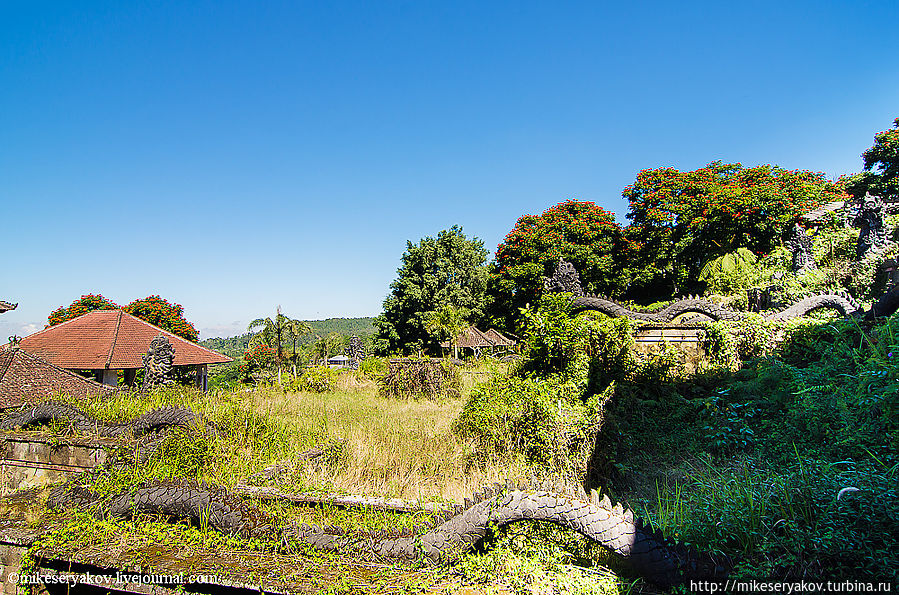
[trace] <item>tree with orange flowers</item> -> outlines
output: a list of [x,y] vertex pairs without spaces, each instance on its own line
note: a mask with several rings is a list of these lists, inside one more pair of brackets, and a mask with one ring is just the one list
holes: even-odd
[[647,169],[640,172],[634,184],[627,186],[621,195],[629,201],[628,218],[632,220],[625,233],[634,249],[635,258],[630,263],[630,295],[638,299],[642,296],[656,297],[700,289],[699,274],[707,261],[744,247],[757,254],[770,252],[801,215],[825,203],[846,199],[842,185],[827,180],[824,174],[801,170],[787,170],[770,164],[747,168],[738,163],[728,164],[716,161],[703,168],[685,172],[672,168]]
[[572,263],[578,271],[585,291],[617,295],[624,288],[623,265],[627,261],[630,250],[622,229],[616,222],[614,214],[586,201],[568,200],[548,209],[539,216],[529,215],[522,216],[497,249],[495,259],[491,266],[488,284],[488,314],[492,323],[515,333],[519,316],[519,309],[535,303],[542,288],[544,276],[551,276],[560,257]]
[[53,326],[78,317],[90,312],[98,310],[114,310],[121,307],[100,294],[88,294],[80,296],[81,298],[73,302],[68,306],[62,306],[52,312],[48,318],[48,326]]
[[61,307],[51,313],[48,319],[48,326],[53,326],[96,310],[112,310],[121,309],[127,313],[190,341],[196,342],[198,338],[198,331],[183,315],[183,307],[179,304],[173,304],[157,295],[152,295],[142,299],[134,300],[126,306],[122,307],[98,294],[86,294],[66,307]]

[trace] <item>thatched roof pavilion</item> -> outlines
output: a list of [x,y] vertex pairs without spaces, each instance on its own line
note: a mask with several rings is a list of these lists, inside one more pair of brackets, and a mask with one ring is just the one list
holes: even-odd
[[[515,341],[503,335],[497,330],[492,328],[485,332],[481,331],[472,325],[462,331],[456,338],[454,342],[456,347],[463,349],[470,349],[478,356],[482,349],[490,349],[493,353],[498,349],[506,349],[515,346]],[[445,341],[440,343],[441,347],[446,348],[451,348],[451,341]]]

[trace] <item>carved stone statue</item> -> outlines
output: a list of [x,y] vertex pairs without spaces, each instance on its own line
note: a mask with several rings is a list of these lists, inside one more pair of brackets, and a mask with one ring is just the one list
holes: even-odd
[[860,233],[857,245],[857,259],[862,260],[871,253],[884,248],[889,244],[885,219],[885,211],[883,203],[880,197],[867,193],[864,198],[858,213],[853,221],[853,225],[860,228]]
[[798,224],[795,224],[788,237],[785,243],[785,247],[792,253],[792,272],[800,272],[806,270],[818,269],[812,251],[812,242],[805,229]]
[[174,383],[173,370],[173,365],[175,353],[175,349],[164,334],[158,334],[151,342],[147,354],[142,356],[145,372],[141,393],[155,387]]
[[358,336],[354,335],[351,339],[349,344],[345,350],[345,354],[350,360],[349,364],[350,368],[356,370],[359,366],[366,356],[364,347],[361,340]]
[[561,256],[552,276],[543,278],[545,290],[551,292],[568,292],[572,293],[577,297],[584,296],[585,293],[581,285],[579,275],[572,263],[565,261]]

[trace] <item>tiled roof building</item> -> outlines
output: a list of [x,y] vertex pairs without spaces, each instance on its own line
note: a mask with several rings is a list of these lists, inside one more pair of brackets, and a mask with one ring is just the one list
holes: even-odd
[[79,317],[45,329],[22,339],[19,345],[21,349],[41,357],[59,367],[72,370],[94,370],[105,384],[116,384],[117,370],[124,370],[125,384],[132,384],[136,370],[143,367],[143,357],[154,337],[162,333],[175,348],[174,366],[195,366],[198,373],[198,384],[205,386],[205,381],[199,382],[200,376],[205,377],[206,366],[210,364],[230,362],[230,358],[189,341],[119,310],[103,310],[88,313]]
[[115,393],[118,389],[94,381],[54,365],[39,357],[17,348],[0,349],[0,409],[16,407],[26,403],[35,403],[62,394],[78,397],[88,397]]

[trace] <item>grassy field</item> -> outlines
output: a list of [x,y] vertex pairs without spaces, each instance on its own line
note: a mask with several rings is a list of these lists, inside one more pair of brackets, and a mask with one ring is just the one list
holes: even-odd
[[[378,396],[375,382],[348,371],[339,376],[335,390],[326,393],[286,392],[275,386],[203,393],[176,386],[143,395],[76,403],[102,420],[126,420],[159,406],[190,407],[216,426],[216,434],[205,437],[175,433],[147,464],[104,470],[91,478],[92,488],[103,495],[152,478],[193,477],[226,486],[248,483],[272,487],[284,492],[333,492],[437,501],[461,501],[486,482],[527,476],[525,469],[507,464],[473,464],[472,447],[454,434],[452,426],[473,383],[493,371],[484,367],[463,372],[462,396],[438,401],[388,399]],[[520,527],[499,534],[489,551],[469,554],[452,566],[433,568],[383,566],[382,571],[392,573],[390,580],[359,575],[370,571],[351,560],[322,556],[306,549],[284,549],[284,544],[238,540],[180,526],[169,530],[162,520],[150,517],[120,522],[99,521],[82,512],[49,513],[34,508],[27,523],[33,527],[45,526],[46,532],[33,548],[34,555],[115,551],[118,560],[142,559],[151,567],[176,568],[182,552],[190,552],[191,559],[208,559],[212,552],[227,552],[236,560],[261,554],[280,559],[282,576],[324,592],[414,592],[423,590],[433,593],[620,593],[632,588],[607,571],[573,566],[579,545],[555,528]],[[273,516],[299,523],[341,526],[351,531],[418,526],[431,515],[341,509],[331,506],[301,507],[261,500],[255,504]],[[258,478],[260,471],[281,462],[286,470],[269,479]],[[325,453],[310,461],[298,461],[298,455],[315,447]],[[353,585],[335,585],[328,576],[353,576]]]
[[288,427],[297,452],[313,442],[333,450],[332,464],[301,467],[296,480],[307,486],[340,491],[385,496],[459,501],[483,485],[509,477],[518,477],[524,470],[499,464],[480,468],[471,464],[471,446],[460,439],[451,429],[464,402],[462,398],[437,401],[386,399],[378,396],[374,382],[346,374],[339,381],[339,391],[323,393],[283,393],[276,390],[257,390],[247,393],[247,403],[257,412]]
[[[111,421],[127,420],[153,408],[168,406],[189,407],[220,428],[215,438],[189,447],[181,444],[158,470],[145,469],[141,472],[163,477],[183,474],[193,468],[200,477],[230,486],[243,482],[272,465],[281,463],[286,470],[268,483],[286,492],[323,491],[435,501],[461,501],[483,485],[509,478],[525,478],[527,471],[507,462],[473,464],[472,446],[453,432],[452,426],[473,383],[492,371],[483,367],[462,371],[460,397],[437,400],[391,399],[378,396],[376,383],[360,373],[342,371],[331,392],[287,392],[275,386],[218,390],[205,394],[180,386],[143,395],[131,394],[123,398],[73,402],[99,418]],[[297,456],[311,449],[323,450],[324,454],[310,461],[299,460]],[[184,460],[193,456],[199,460]]]

